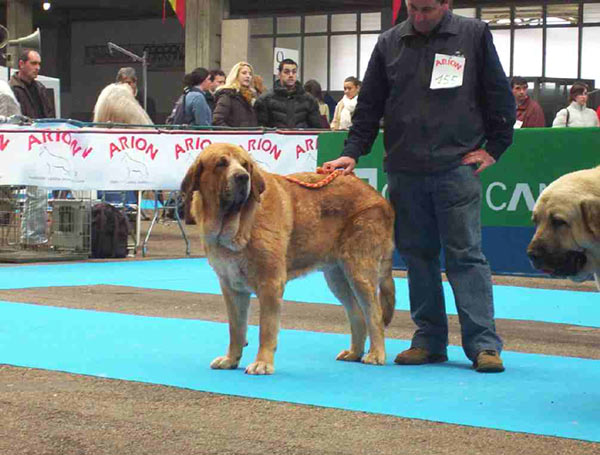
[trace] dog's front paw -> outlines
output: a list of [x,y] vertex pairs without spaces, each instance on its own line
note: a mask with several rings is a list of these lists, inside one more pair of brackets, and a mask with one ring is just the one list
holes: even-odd
[[246,368],[245,373],[252,375],[269,375],[274,373],[274,365],[266,362],[261,361],[257,361],[252,363]]
[[385,363],[385,354],[379,354],[371,352],[368,352],[362,359],[362,363],[366,364],[377,365],[384,365]]
[[214,359],[210,364],[210,368],[215,369],[234,369],[238,367],[238,361],[235,360],[227,356],[222,356]]
[[357,362],[361,360],[362,354],[362,352],[359,353],[351,350],[343,350],[337,355],[336,360],[353,362]]

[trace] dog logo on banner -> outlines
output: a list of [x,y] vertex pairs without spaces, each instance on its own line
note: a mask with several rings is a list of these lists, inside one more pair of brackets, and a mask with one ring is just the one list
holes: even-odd
[[143,161],[134,158],[130,155],[129,151],[125,151],[121,160],[124,169],[126,169],[127,175],[126,181],[133,183],[137,181],[143,180],[147,180],[149,176],[148,166]]
[[53,178],[70,179],[75,177],[76,173],[72,168],[70,160],[64,157],[56,150],[52,150],[44,144],[39,147],[39,159],[44,162],[48,177]]

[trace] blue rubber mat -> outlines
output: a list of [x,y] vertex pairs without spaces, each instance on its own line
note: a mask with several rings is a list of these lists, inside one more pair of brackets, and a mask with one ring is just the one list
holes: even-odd
[[[508,370],[501,374],[476,374],[458,347],[450,347],[450,363],[413,367],[389,364],[379,367],[334,361],[335,355],[349,344],[349,335],[283,330],[280,335],[275,376],[253,377],[243,374],[243,368],[256,356],[257,327],[249,327],[248,347],[237,371],[216,371],[209,368],[209,361],[226,350],[228,339],[227,324],[201,321],[157,318],[0,302],[0,364],[55,370],[79,374],[174,386],[210,392],[383,414],[419,419],[600,442],[600,361],[506,352],[502,355]],[[386,340],[389,358],[408,346],[408,341]]]
[[[206,259],[180,259],[170,260],[88,263],[0,267],[0,289],[10,289],[40,287],[94,285],[100,284],[203,293],[220,294],[219,282]],[[500,318],[580,325],[600,328],[600,294],[592,292],[582,292],[536,289],[506,286],[494,286],[496,317]],[[321,273],[314,273],[288,283],[283,297],[287,300],[314,303],[339,304],[329,290]],[[396,309],[408,310],[408,292],[406,280],[396,278]],[[448,314],[456,314],[454,299],[448,283],[444,283]]]

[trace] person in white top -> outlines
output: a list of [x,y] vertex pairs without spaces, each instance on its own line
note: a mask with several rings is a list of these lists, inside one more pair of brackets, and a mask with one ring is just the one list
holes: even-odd
[[586,107],[588,96],[588,88],[586,84],[578,82],[571,87],[569,96],[570,104],[567,108],[561,109],[556,115],[552,127],[600,127],[600,122],[595,111]]
[[360,91],[361,83],[356,77],[347,77],[344,82],[344,96],[337,105],[334,113],[334,117],[331,124],[331,130],[344,130],[349,129],[352,124],[352,118],[357,102],[359,89]]

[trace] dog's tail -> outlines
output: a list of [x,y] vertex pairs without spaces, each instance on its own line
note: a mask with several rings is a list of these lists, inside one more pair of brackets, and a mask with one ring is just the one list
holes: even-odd
[[385,326],[389,325],[393,317],[395,308],[395,285],[392,274],[392,258],[391,255],[383,260],[380,279],[380,303],[382,308],[383,320]]

